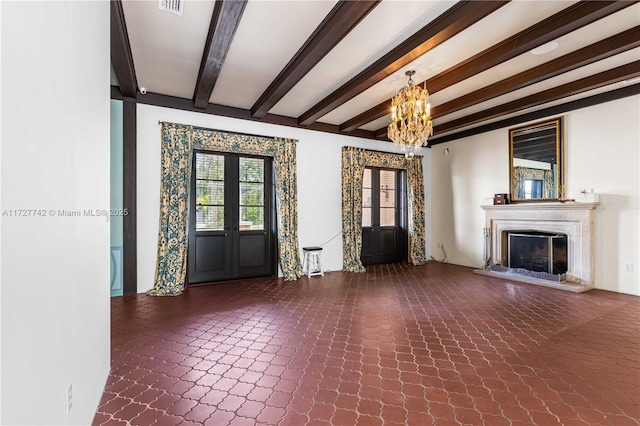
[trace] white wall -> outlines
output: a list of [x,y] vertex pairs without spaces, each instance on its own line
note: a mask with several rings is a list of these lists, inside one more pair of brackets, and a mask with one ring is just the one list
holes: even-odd
[[[439,245],[443,244],[450,263],[478,267],[482,265],[484,215],[480,205],[492,202],[486,198],[493,197],[493,193],[508,193],[508,149],[505,130],[485,133],[477,136],[472,140],[466,139],[434,146],[431,150],[431,160],[432,220],[429,227],[432,231],[431,243],[433,256],[439,260],[445,255]],[[444,153],[448,147],[449,154]]]
[[[152,288],[156,266],[160,184],[160,121],[175,122],[219,130],[297,139],[298,203],[299,247],[320,245],[326,242],[341,231],[341,147],[354,146],[382,151],[397,152],[392,145],[364,139],[317,132],[308,130],[221,117],[204,114],[143,105],[138,105],[137,116],[137,150],[138,272],[138,291],[143,292]],[[342,270],[342,239],[339,235],[324,246],[322,257],[324,270]],[[430,150],[422,149],[424,173],[429,176],[429,162]],[[428,181],[426,182],[427,190],[425,194],[428,211],[429,201]],[[427,241],[427,252],[431,244]]]
[[[592,189],[601,195],[596,217],[595,250],[595,288],[640,295],[640,209],[640,95],[627,98],[570,112],[565,114],[565,182],[568,198],[572,198],[582,189]],[[509,193],[508,164],[508,128],[494,131],[438,145],[432,149],[432,204],[434,211],[432,222],[432,249],[435,258],[442,255],[437,243],[444,243],[451,263],[474,267],[482,266],[484,213],[479,205],[492,203],[493,193]],[[625,264],[632,264],[633,272],[625,272]],[[447,157],[444,153],[446,148],[451,152]]]
[[[58,209],[109,209],[109,2],[1,2],[2,110],[1,207],[2,211],[1,270],[2,356],[1,360],[2,424],[90,424],[98,404],[109,370],[110,341],[109,286],[109,225],[104,217],[59,217]],[[38,209],[47,216],[16,217],[15,209]],[[73,392],[71,412],[67,414],[66,392],[70,384]]]

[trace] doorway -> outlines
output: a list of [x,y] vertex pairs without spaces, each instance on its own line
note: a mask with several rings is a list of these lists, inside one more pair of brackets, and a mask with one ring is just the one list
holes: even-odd
[[188,276],[189,284],[193,284],[263,276],[273,276],[275,270],[275,203],[272,185],[272,159],[267,157],[200,151],[195,151],[193,157],[189,217]]
[[365,265],[400,262],[407,259],[406,236],[406,172],[403,170],[366,167],[363,178],[362,233],[362,241],[361,262]]

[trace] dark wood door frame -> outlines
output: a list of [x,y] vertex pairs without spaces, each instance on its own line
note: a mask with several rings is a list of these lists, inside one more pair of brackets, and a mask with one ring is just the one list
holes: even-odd
[[137,173],[136,160],[137,128],[137,103],[133,100],[123,99],[123,208],[127,213],[123,218],[123,295],[132,295],[137,293],[137,228],[136,224],[137,216],[136,200],[137,194],[137,184],[136,177]]

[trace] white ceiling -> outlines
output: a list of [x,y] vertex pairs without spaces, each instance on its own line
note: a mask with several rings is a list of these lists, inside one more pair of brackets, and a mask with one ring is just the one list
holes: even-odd
[[[249,0],[243,14],[209,101],[214,104],[249,110],[335,5],[336,1],[271,1]],[[185,1],[183,17],[159,11],[157,1],[123,0],[123,7],[138,86],[146,88],[148,92],[188,99],[193,97],[215,1]],[[298,117],[451,7],[456,1],[409,1],[383,0],[270,110],[270,114]],[[415,82],[422,82],[572,5],[576,1],[512,1],[470,27],[427,52],[322,117],[318,122],[338,125],[392,97],[395,91],[406,84],[405,70],[416,69]],[[430,95],[432,105],[439,105],[633,27],[640,25],[640,4],[636,3],[620,11],[557,39],[559,46],[554,52],[537,56],[527,52]],[[554,87],[622,65],[640,60],[640,47],[617,55],[434,119],[435,126],[469,114],[548,90]],[[359,127],[374,132],[388,124],[388,116]],[[574,99],[618,88],[618,85],[570,97]],[[546,105],[539,105],[528,110],[539,109],[560,102],[555,101]]]

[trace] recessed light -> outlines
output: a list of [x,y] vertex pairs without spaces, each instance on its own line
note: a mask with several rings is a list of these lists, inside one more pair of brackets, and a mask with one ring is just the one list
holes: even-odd
[[542,55],[550,52],[556,49],[559,45],[559,43],[554,41],[552,41],[537,47],[531,50],[530,53],[534,55]]

